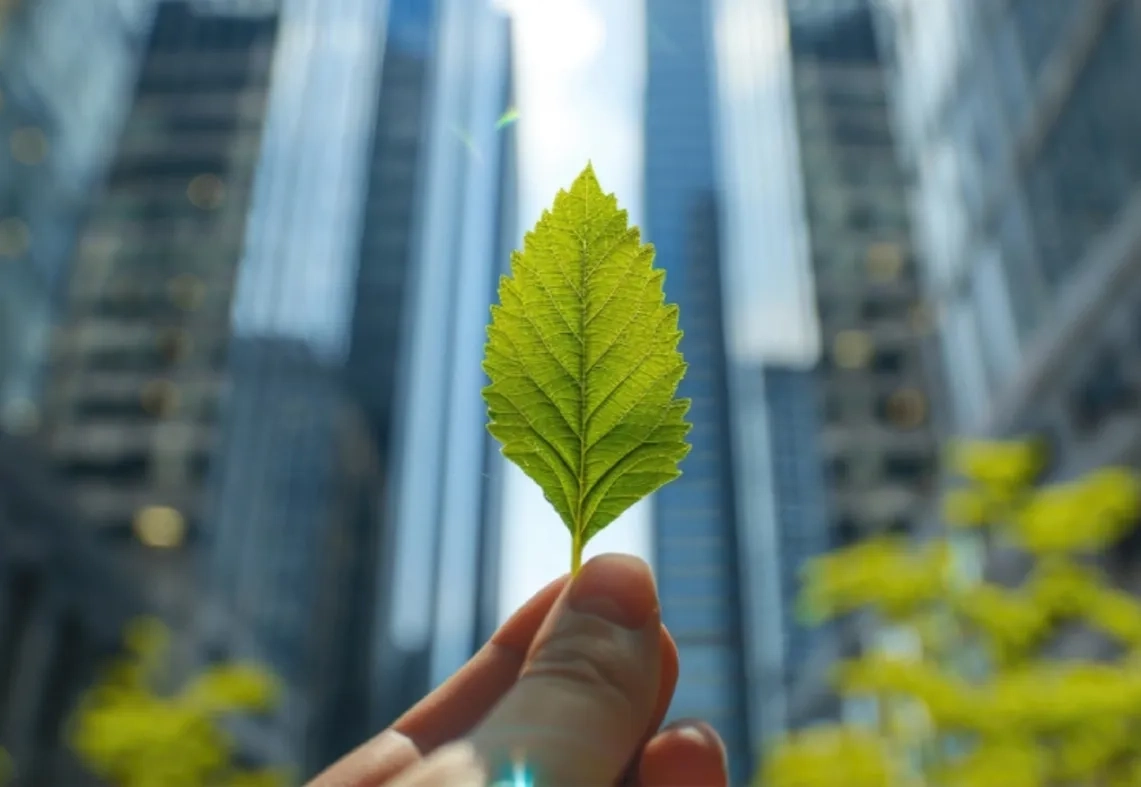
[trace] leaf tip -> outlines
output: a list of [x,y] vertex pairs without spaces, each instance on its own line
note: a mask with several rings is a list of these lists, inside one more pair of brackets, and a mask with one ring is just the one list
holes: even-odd
[[598,180],[592,161],[588,160],[587,164],[576,179],[571,188],[572,193],[585,187],[595,191],[601,191],[601,186]]

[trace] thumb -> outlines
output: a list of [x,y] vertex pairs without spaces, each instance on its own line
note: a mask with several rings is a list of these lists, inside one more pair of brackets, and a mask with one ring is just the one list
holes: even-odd
[[556,786],[613,785],[622,775],[647,736],[658,700],[661,663],[660,613],[654,581],[646,563],[630,556],[604,555],[589,561],[572,581],[541,628],[517,683],[468,738],[489,768],[493,779],[506,777],[515,761],[524,760],[534,775],[534,783]]

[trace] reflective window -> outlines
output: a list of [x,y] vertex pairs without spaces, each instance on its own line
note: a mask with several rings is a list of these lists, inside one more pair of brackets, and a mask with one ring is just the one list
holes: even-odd
[[960,265],[961,248],[967,227],[967,221],[961,196],[958,156],[952,143],[945,140],[938,143],[924,157],[921,163],[921,176],[923,183],[921,194],[921,223],[927,254],[937,285],[945,285]]
[[1031,93],[1030,84],[1020,50],[1018,39],[1013,20],[1008,17],[999,23],[995,31],[990,50],[994,60],[993,77],[1001,100],[1000,104],[1010,128],[1017,130],[1021,128],[1030,103]]
[[1019,358],[1018,338],[1011,309],[1010,290],[999,252],[991,247],[979,254],[972,270],[972,299],[975,304],[980,329],[986,340],[983,346],[984,356],[992,385],[1000,385],[1008,375],[1017,370]]
[[947,360],[948,375],[957,425],[961,431],[967,431],[976,426],[984,416],[989,398],[989,393],[982,359],[983,355],[981,339],[972,304],[968,301],[957,301],[951,305],[946,316],[941,337],[944,345],[944,356]]
[[1012,4],[1011,12],[1021,43],[1021,47],[1024,63],[1031,74],[1038,73],[1048,58],[1067,38],[1072,33],[1075,20],[1086,4],[1072,0],[1017,0]]
[[1038,327],[1043,307],[1041,294],[1042,280],[1038,266],[1021,196],[1016,194],[1011,196],[1007,201],[999,221],[998,232],[998,244],[1002,262],[1009,280],[1019,284],[1010,288],[1011,308],[1019,338],[1023,341]]
[[1141,178],[1141,102],[1129,100],[1122,94],[1122,83],[1141,72],[1141,48],[1137,47],[1138,11],[1134,3],[1119,3],[1110,16],[1100,40],[1027,179],[1027,189],[1035,231],[1042,241],[1043,271],[1049,283],[1057,286],[1079,265],[1093,241],[1109,228]]

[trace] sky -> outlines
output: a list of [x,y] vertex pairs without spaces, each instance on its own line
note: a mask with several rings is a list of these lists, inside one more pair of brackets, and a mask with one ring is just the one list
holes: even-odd
[[[719,122],[724,194],[727,336],[734,361],[747,366],[772,361],[809,364],[819,350],[812,307],[794,128],[791,114],[788,54],[783,0],[693,0],[710,3],[717,58],[715,75],[723,109]],[[589,158],[604,188],[615,193],[635,224],[642,220],[642,129],[646,28],[643,0],[491,0],[514,17],[515,77],[521,181],[520,233],[532,225],[560,187],[568,186]],[[504,493],[504,546],[500,588],[500,618],[505,619],[535,591],[569,568],[570,534],[532,481],[508,462]],[[633,507],[587,545],[586,556],[617,550],[650,559],[652,498]]]

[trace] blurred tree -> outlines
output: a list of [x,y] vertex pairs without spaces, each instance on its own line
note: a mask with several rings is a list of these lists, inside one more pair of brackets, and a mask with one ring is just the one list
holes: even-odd
[[5,748],[0,747],[0,787],[6,787],[10,782],[14,775],[14,765],[11,757]]
[[[757,782],[768,787],[824,787],[832,785],[975,787],[1135,786],[1141,784],[1141,602],[1118,588],[1098,568],[1098,556],[1135,528],[1141,508],[1141,486],[1131,470],[1105,468],[1068,483],[1035,488],[1034,480],[1044,462],[1034,443],[969,443],[956,445],[951,462],[965,483],[945,496],[943,511],[949,530],[946,538],[918,546],[899,541],[874,540],[822,557],[806,570],[802,607],[818,621],[860,609],[874,611],[886,625],[914,632],[915,652],[875,651],[841,666],[836,677],[843,694],[873,699],[879,721],[877,730],[837,725],[797,733],[770,751]],[[1002,543],[1026,553],[1033,566],[1019,585],[1011,587],[975,580],[956,567],[954,551],[964,538]],[[1077,623],[1115,640],[1118,658],[1099,661],[1051,658],[1043,651],[1065,623]],[[862,763],[856,774],[849,763]]]
[[246,771],[233,766],[235,747],[221,724],[226,715],[238,713],[259,713],[271,710],[277,702],[278,688],[273,675],[253,665],[226,664],[209,668],[178,691],[164,695],[159,689],[165,681],[170,634],[159,621],[146,619],[132,623],[125,636],[126,657],[112,664],[81,700],[72,720],[70,744],[85,765],[97,776],[118,787],[275,787],[289,783],[288,774],[270,770]]

